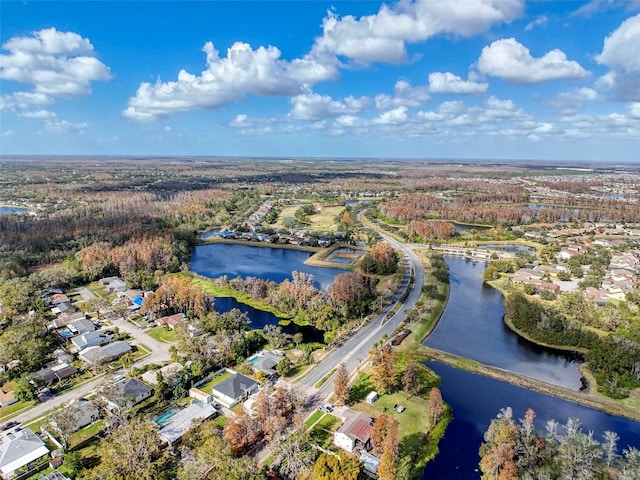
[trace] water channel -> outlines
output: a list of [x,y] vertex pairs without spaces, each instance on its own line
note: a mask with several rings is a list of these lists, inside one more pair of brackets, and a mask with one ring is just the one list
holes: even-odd
[[532,408],[536,413],[536,428],[543,433],[546,420],[554,419],[563,425],[570,418],[577,418],[581,420],[584,433],[593,431],[596,439],[601,442],[603,431],[610,430],[616,432],[620,438],[618,445],[620,452],[631,445],[640,449],[640,423],[621,417],[615,416],[562,399],[497,380],[463,371],[439,362],[428,362],[427,365],[441,377],[442,383],[440,388],[444,399],[452,408],[454,417],[439,445],[439,453],[434,460],[428,463],[423,474],[423,480],[446,479],[458,480],[480,479],[478,450],[483,440],[483,435],[490,422],[502,408],[512,407],[515,419],[523,418],[527,409]]
[[550,383],[577,390],[581,387],[581,375],[578,370],[579,358],[575,354],[548,350],[531,343],[514,334],[503,322],[504,311],[502,294],[484,283],[482,276],[485,266],[484,262],[474,262],[467,259],[445,256],[450,269],[450,294],[448,304],[437,326],[424,343],[424,345]]
[[[593,431],[598,441],[606,430],[615,431],[620,437],[619,450],[632,446],[640,448],[640,423],[593,409],[562,399],[454,368],[438,362],[429,362],[428,366],[441,377],[441,389],[444,399],[452,408],[454,417],[439,445],[440,452],[433,462],[428,463],[422,479],[446,478],[457,479],[480,479],[478,450],[483,440],[484,431],[502,407],[512,407],[515,418],[522,418],[529,407],[536,412],[536,427],[542,431],[547,420],[552,418],[563,424],[570,418],[581,419],[584,432]],[[521,339],[503,324],[503,298],[500,292],[484,284],[481,275],[486,265],[454,257],[445,257],[450,269],[450,297],[442,317],[433,332],[424,343],[425,345],[551,383],[575,389],[580,387],[579,360],[570,354],[546,350]]]

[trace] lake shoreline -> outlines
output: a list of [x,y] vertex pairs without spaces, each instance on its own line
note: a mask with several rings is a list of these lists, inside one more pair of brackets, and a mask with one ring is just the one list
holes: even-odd
[[495,367],[429,347],[423,346],[427,355],[433,359],[468,372],[485,376],[511,384],[563,399],[613,415],[619,416],[636,421],[640,421],[640,412],[615,403],[613,399],[607,401],[602,398],[593,398],[592,394],[579,392],[563,387],[545,382],[513,372]]

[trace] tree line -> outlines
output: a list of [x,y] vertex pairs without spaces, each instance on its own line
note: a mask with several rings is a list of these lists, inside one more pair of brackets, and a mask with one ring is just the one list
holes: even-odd
[[571,418],[563,425],[552,419],[546,423],[544,432],[537,431],[534,423],[535,413],[532,409],[528,409],[524,417],[518,421],[514,419],[512,409],[508,407],[501,410],[491,422],[484,435],[484,441],[479,449],[482,480],[498,479],[503,480],[556,480],[565,479],[586,480],[595,479],[640,480],[640,452],[634,445],[624,448],[621,455],[618,448],[619,437],[615,432],[605,431],[601,440],[596,439],[592,432],[583,432],[581,422],[577,419]]

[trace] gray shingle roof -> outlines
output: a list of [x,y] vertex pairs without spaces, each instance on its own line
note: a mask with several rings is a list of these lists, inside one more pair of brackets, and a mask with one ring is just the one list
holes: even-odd
[[244,375],[236,373],[219,384],[214,386],[212,390],[233,399],[241,397],[245,392],[250,390],[256,386],[258,382]]

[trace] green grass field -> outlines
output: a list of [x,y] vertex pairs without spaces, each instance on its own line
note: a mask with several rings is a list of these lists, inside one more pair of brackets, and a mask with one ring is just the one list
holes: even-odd
[[[310,229],[319,230],[335,230],[335,218],[344,210],[344,206],[329,206],[331,207],[318,206],[319,212],[308,217],[311,222],[309,226]],[[287,206],[282,209],[275,224],[272,226],[275,228],[282,228],[284,225],[284,219],[295,217],[295,212],[298,210],[299,206]]]
[[[413,438],[417,440],[418,434],[423,433],[426,429],[430,415],[427,400],[417,396],[408,396],[401,392],[380,395],[379,399],[373,404],[369,404],[361,398],[363,393],[365,397],[369,392],[375,389],[367,374],[362,374],[352,389],[353,393],[351,398],[358,401],[350,407],[354,410],[361,411],[373,419],[384,413],[399,420],[399,434],[401,438]],[[411,442],[405,442],[407,450],[401,450],[401,456],[410,453],[415,445]],[[401,405],[406,408],[401,414],[393,409],[395,405]]]
[[168,343],[172,343],[176,341],[175,332],[169,328],[162,325],[153,328],[145,332],[154,339],[158,341]]

